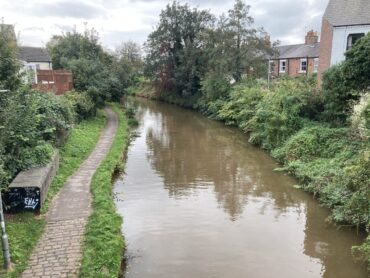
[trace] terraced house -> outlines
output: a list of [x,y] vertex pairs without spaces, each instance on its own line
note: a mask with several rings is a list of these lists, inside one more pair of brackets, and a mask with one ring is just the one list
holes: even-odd
[[321,35],[320,61],[319,66],[319,82],[321,79],[321,74],[330,67],[339,63],[345,59],[345,52],[349,49],[361,38],[370,32],[370,0],[330,0],[323,17]]
[[319,55],[320,45],[318,33],[311,30],[306,35],[304,44],[288,45],[282,45],[277,48],[277,52],[275,56],[270,58],[269,63],[270,69],[270,73],[273,77],[286,76],[296,77],[301,76],[310,75],[314,73],[317,73],[319,64]]

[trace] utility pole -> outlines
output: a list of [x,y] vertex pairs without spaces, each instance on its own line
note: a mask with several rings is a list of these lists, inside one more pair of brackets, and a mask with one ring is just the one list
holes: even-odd
[[6,232],[5,225],[5,221],[3,212],[2,195],[0,190],[0,221],[2,233],[2,246],[4,261],[4,267],[7,271],[11,269],[11,264],[9,247],[8,238]]

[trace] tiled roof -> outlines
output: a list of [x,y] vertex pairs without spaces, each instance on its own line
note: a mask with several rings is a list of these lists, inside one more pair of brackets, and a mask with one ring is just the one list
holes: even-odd
[[306,58],[306,57],[310,58],[314,58],[319,57],[320,42],[312,45],[301,44],[295,45],[286,45],[280,46],[277,48],[278,52],[277,56],[281,59],[298,58]]
[[324,17],[327,20],[334,26],[362,25],[370,24],[370,0],[330,0],[325,12]]
[[48,53],[45,48],[38,47],[34,47],[22,46],[23,47],[19,47],[20,53],[20,59],[27,62],[51,62],[51,59]]

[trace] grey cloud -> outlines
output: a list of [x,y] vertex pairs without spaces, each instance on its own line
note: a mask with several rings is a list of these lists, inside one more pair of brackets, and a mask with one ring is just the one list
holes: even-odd
[[30,5],[22,7],[20,10],[23,13],[29,15],[41,17],[57,17],[66,18],[68,17],[72,18],[91,19],[104,16],[106,14],[105,9],[100,6],[93,5],[87,2],[75,1],[68,0],[68,1],[49,2],[43,3],[39,3],[36,5]]
[[59,24],[54,24],[55,27],[59,29],[63,32],[69,32],[73,31],[75,27],[74,26]]
[[[94,18],[104,18],[111,14],[110,12],[114,10],[123,10],[131,6],[136,10],[141,21],[147,27],[138,32],[119,32],[119,26],[114,27],[115,31],[108,31],[101,35],[105,45],[110,45],[110,47],[121,42],[121,41],[130,39],[141,43],[145,41],[147,36],[151,31],[151,27],[155,26],[159,19],[160,9],[165,7],[167,3],[171,3],[173,0],[53,0],[38,0],[36,5],[36,0],[11,1],[4,0],[4,10],[10,10],[28,20],[32,16],[38,16],[44,18],[46,23],[54,24],[57,28],[63,31],[70,31],[74,28],[65,24],[72,24],[63,18],[69,18],[93,21]],[[321,26],[321,18],[327,4],[328,0],[245,0],[247,4],[251,5],[251,13],[255,20],[255,27],[264,27],[274,40],[282,40],[283,43],[289,43],[292,41],[303,41],[305,33],[309,29],[313,29],[320,32]],[[191,5],[200,9],[210,9],[212,13],[216,14],[225,13],[233,6],[234,0],[179,0],[182,4],[187,2]],[[108,27],[104,26],[93,26],[106,31],[113,27]],[[130,23],[123,20],[123,24],[130,24]]]
[[[264,11],[263,15],[255,16],[256,24],[262,26],[276,39],[281,39],[285,37],[291,37],[300,38],[303,42],[306,31],[313,29],[320,32],[321,28],[321,18],[328,0],[320,0],[310,6],[308,1],[300,1],[282,0],[278,2],[271,0],[266,1],[259,1],[256,5],[256,9]],[[252,14],[253,12],[253,6],[252,8]]]
[[106,45],[107,45],[111,47],[117,46],[126,41],[133,41],[142,45],[145,42],[150,31],[146,30],[141,30],[139,31],[134,32],[118,31],[114,31],[101,33],[101,38],[105,46]]
[[24,28],[23,31],[44,31],[46,30],[42,27],[35,26],[33,27]]

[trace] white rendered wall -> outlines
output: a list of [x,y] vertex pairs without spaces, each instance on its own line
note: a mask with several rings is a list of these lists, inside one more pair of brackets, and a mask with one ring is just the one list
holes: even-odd
[[341,62],[345,59],[344,53],[346,52],[347,46],[347,39],[350,34],[366,33],[365,34],[365,35],[370,32],[370,25],[360,25],[358,26],[334,27],[333,36],[332,52],[331,57],[331,66],[332,66]]
[[[25,66],[32,66],[32,68],[43,70],[51,70],[52,68],[52,64],[47,62],[30,62],[25,64],[27,65]],[[38,68],[37,66],[38,64]]]
[[[24,75],[24,80],[27,84],[29,82],[35,84],[39,83],[38,82],[37,77],[37,69],[44,70],[51,70],[52,68],[52,63],[44,62],[30,62],[22,61],[23,65],[23,69],[21,69],[21,72],[26,73],[26,75]],[[32,77],[30,81],[30,76],[27,76],[27,72],[29,74],[31,74],[31,71],[33,76]]]

